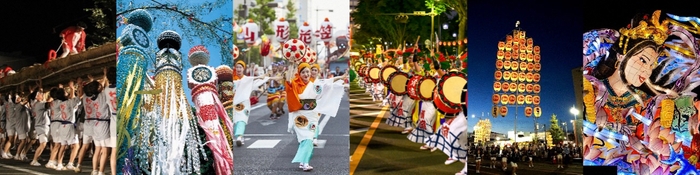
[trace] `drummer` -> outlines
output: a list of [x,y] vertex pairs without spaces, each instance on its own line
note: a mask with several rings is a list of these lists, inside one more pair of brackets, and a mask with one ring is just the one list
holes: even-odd
[[[395,101],[389,102],[392,104],[391,113],[391,117],[385,122],[392,126],[405,128],[401,133],[406,134],[413,130],[412,117],[414,112],[415,102],[408,94],[399,96],[398,95],[394,96]],[[412,52],[406,52],[402,53],[396,60],[396,64],[399,65],[397,70],[409,74],[414,74],[414,70],[410,68],[413,66],[409,66],[413,63],[412,58]]]
[[[415,103],[414,110],[416,111],[413,116],[413,124],[415,127],[408,136],[408,139],[416,143],[426,143],[428,137],[434,134],[436,130],[439,126],[438,114],[431,98],[422,98]],[[436,70],[440,68],[434,66],[436,65],[431,63],[436,59],[431,49],[431,54],[432,59],[426,57],[426,62],[422,65],[423,70],[416,71],[417,75],[422,75],[419,73],[423,73],[424,78],[416,86],[421,86],[422,83],[425,83],[431,79],[432,79],[434,82],[435,78],[427,78],[428,77],[434,77]],[[434,148],[427,145],[427,144],[420,147],[421,150],[435,150]],[[420,95],[424,97],[426,95]]]

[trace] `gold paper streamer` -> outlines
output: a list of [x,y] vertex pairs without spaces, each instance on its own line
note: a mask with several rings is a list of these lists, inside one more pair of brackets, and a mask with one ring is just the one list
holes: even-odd
[[660,118],[661,126],[665,128],[670,128],[672,124],[674,113],[674,109],[675,104],[674,100],[670,99],[663,99],[661,103],[661,107]]
[[584,101],[586,118],[589,122],[595,123],[597,115],[596,117],[595,101],[595,97],[594,90],[591,83],[587,79],[583,78],[583,84],[584,92],[583,90],[584,95],[583,100]]

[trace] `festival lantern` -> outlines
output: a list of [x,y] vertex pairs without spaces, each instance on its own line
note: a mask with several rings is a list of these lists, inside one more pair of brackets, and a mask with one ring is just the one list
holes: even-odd
[[237,46],[233,45],[232,51],[232,55],[234,59],[237,59],[239,55],[239,50]]
[[521,61],[525,61],[527,57],[528,56],[524,53],[520,53],[519,56]]
[[524,111],[525,111],[525,116],[527,117],[531,117],[533,113],[533,108],[529,106],[527,107],[526,107]]
[[523,83],[519,83],[518,86],[518,92],[522,93],[525,92],[526,88],[526,85]]
[[504,51],[500,50],[497,52],[497,56],[498,60],[502,60],[503,59],[505,54],[504,55]]
[[312,40],[312,29],[307,22],[303,22],[305,23],[300,27],[299,28],[299,40],[301,40],[304,44],[309,45],[311,44]]
[[517,104],[521,105],[524,104],[525,100],[525,96],[523,95],[518,95],[517,98]]
[[468,42],[467,38],[466,37],[463,41],[464,44],[467,44]]
[[533,78],[534,74],[529,72],[526,74],[526,80],[528,83],[533,81]]
[[533,112],[536,118],[539,118],[541,116],[542,112],[540,107],[538,106],[534,108]]
[[517,83],[511,83],[510,82],[509,87],[510,92],[515,92],[517,89]]
[[497,117],[499,114],[500,113],[499,108],[497,105],[494,105],[492,108],[492,109],[491,113],[494,118],[498,118]]
[[526,47],[527,49],[526,45],[522,44],[524,45],[520,45],[519,52],[520,53],[526,53]]
[[509,85],[511,85],[507,82],[503,82],[502,84],[501,82],[501,89],[503,93],[504,91],[504,93],[508,91],[509,89]]
[[494,76],[494,77],[496,81],[500,81],[503,75],[501,71],[495,71]]
[[533,60],[534,59],[532,54],[527,54],[527,58],[528,62],[532,62]]
[[259,26],[251,19],[249,19],[247,23],[244,25],[245,38],[244,38],[249,47],[256,43],[257,37],[259,34]]
[[526,85],[525,89],[527,93],[532,93],[533,91],[534,86],[531,84],[526,84]]
[[541,58],[539,54],[535,54],[533,57],[533,61],[537,63],[539,63]]
[[509,80],[511,75],[509,71],[503,71],[503,78],[506,82],[507,81]]
[[323,41],[325,45],[329,45],[330,42],[332,38],[332,31],[333,25],[329,20],[328,18],[325,18],[320,27],[320,37],[322,41]]
[[501,69],[504,67],[504,62],[501,60],[497,60],[496,63],[496,68],[500,70]]
[[508,96],[508,103],[512,105],[516,103],[517,100],[515,95],[512,94]]
[[531,95],[526,95],[525,97],[525,101],[527,105],[532,104],[533,98],[533,96]]
[[494,104],[498,104],[499,101],[500,103],[500,95],[496,94],[495,93],[492,97],[492,103]]
[[536,93],[540,93],[541,89],[540,85],[539,84],[535,84],[533,87],[533,92]]
[[518,43],[514,43],[512,47],[512,51],[515,53],[517,53],[519,51],[520,47],[520,45]]
[[508,52],[512,51],[512,43],[506,43],[506,49],[504,49]]
[[511,43],[512,43],[513,39],[513,36],[511,35],[507,35],[506,38],[506,44]]
[[515,52],[514,51],[511,55],[512,60],[517,60],[519,58],[519,54],[518,54]]
[[528,66],[527,62],[521,62],[520,65],[520,71],[527,71]]
[[536,96],[533,96],[533,104],[538,105],[540,104],[540,97],[538,95],[534,95]]
[[523,34],[525,33],[521,33],[521,37],[519,38],[520,42],[521,43],[525,43],[526,41],[524,35]]
[[527,70],[532,71],[534,71],[534,64],[532,63],[527,63]]
[[286,42],[289,38],[290,34],[290,30],[289,23],[284,19],[286,18],[280,18],[279,20],[274,22],[275,30],[275,37],[277,42],[282,43]]
[[532,46],[533,44],[533,39],[532,38],[528,38],[527,40],[527,44],[528,46]]
[[510,70],[515,71],[517,71],[519,64],[517,61],[511,61],[510,64]]
[[532,45],[528,45],[526,49],[528,54],[532,54],[533,46]]
[[505,106],[501,106],[500,109],[500,113],[502,117],[505,117],[506,116],[508,112],[508,108]]
[[534,73],[533,76],[533,80],[536,84],[537,83],[539,82],[541,78],[539,73]]
[[518,76],[518,81],[520,82],[524,82],[526,79],[526,73],[524,72],[520,72]]
[[506,71],[510,69],[511,65],[511,62],[509,61],[505,61],[503,62],[503,66],[505,69],[503,70],[507,70]]
[[511,52],[505,52],[505,57],[504,55],[505,60],[510,60],[511,58]]
[[535,63],[534,66],[534,70],[536,71],[540,71],[541,69],[541,64],[539,63]]
[[504,94],[502,95],[501,96],[501,104],[506,105],[508,104],[509,99],[508,95]]
[[538,46],[533,46],[533,53],[539,55],[540,53],[540,47]]
[[499,51],[503,51],[505,47],[505,42],[501,41],[498,43],[498,47]]
[[494,82],[493,87],[494,91],[500,91],[501,89],[501,83],[499,82]]

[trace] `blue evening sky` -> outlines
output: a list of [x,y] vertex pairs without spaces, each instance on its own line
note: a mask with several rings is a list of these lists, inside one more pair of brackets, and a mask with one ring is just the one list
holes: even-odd
[[[516,21],[520,21],[520,27],[526,31],[527,37],[532,37],[535,45],[539,45],[542,49],[542,66],[540,83],[542,87],[541,98],[542,115],[538,120],[540,124],[545,124],[550,127],[549,120],[552,114],[556,114],[561,123],[573,120],[574,116],[568,111],[576,102],[571,70],[581,66],[581,40],[582,16],[580,7],[562,2],[541,2],[471,0],[469,4],[468,38],[469,56],[469,114],[469,132],[472,132],[480,116],[484,113],[485,118],[490,118],[492,125],[492,131],[505,134],[514,129],[515,108],[510,108],[506,117],[493,118],[489,114],[492,107],[491,97],[493,93],[494,72],[498,42],[505,39],[506,35],[514,29]],[[534,119],[525,117],[523,108],[518,108],[517,131],[534,132]],[[476,118],[471,118],[472,114],[476,115]],[[568,127],[571,133],[570,123]]]

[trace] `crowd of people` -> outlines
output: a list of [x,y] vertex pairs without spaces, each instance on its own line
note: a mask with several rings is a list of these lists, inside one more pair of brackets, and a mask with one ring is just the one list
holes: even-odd
[[[105,68],[103,78],[95,79],[88,75],[86,82],[81,77],[64,85],[44,89],[40,79],[34,86],[19,85],[15,91],[1,94],[0,103],[0,154],[3,159],[13,159],[19,161],[28,161],[31,166],[41,166],[40,159],[45,150],[50,152],[49,161],[45,163],[45,167],[61,171],[71,170],[77,172],[82,172],[81,166],[84,159],[89,154],[92,158],[92,174],[104,174],[107,160],[111,158],[109,164],[112,172],[116,172],[116,140],[116,81],[116,67]],[[27,156],[33,154],[32,158]]]
[[482,166],[485,166],[492,169],[499,168],[507,172],[509,164],[514,175],[518,167],[518,163],[524,163],[529,167],[535,167],[534,162],[549,162],[557,165],[557,169],[562,169],[573,163],[575,159],[581,158],[581,148],[566,144],[558,144],[553,147],[549,148],[544,147],[541,145],[519,146],[518,144],[501,146],[495,145],[471,145],[469,148],[469,155],[475,158],[476,166],[476,172],[479,173]]

